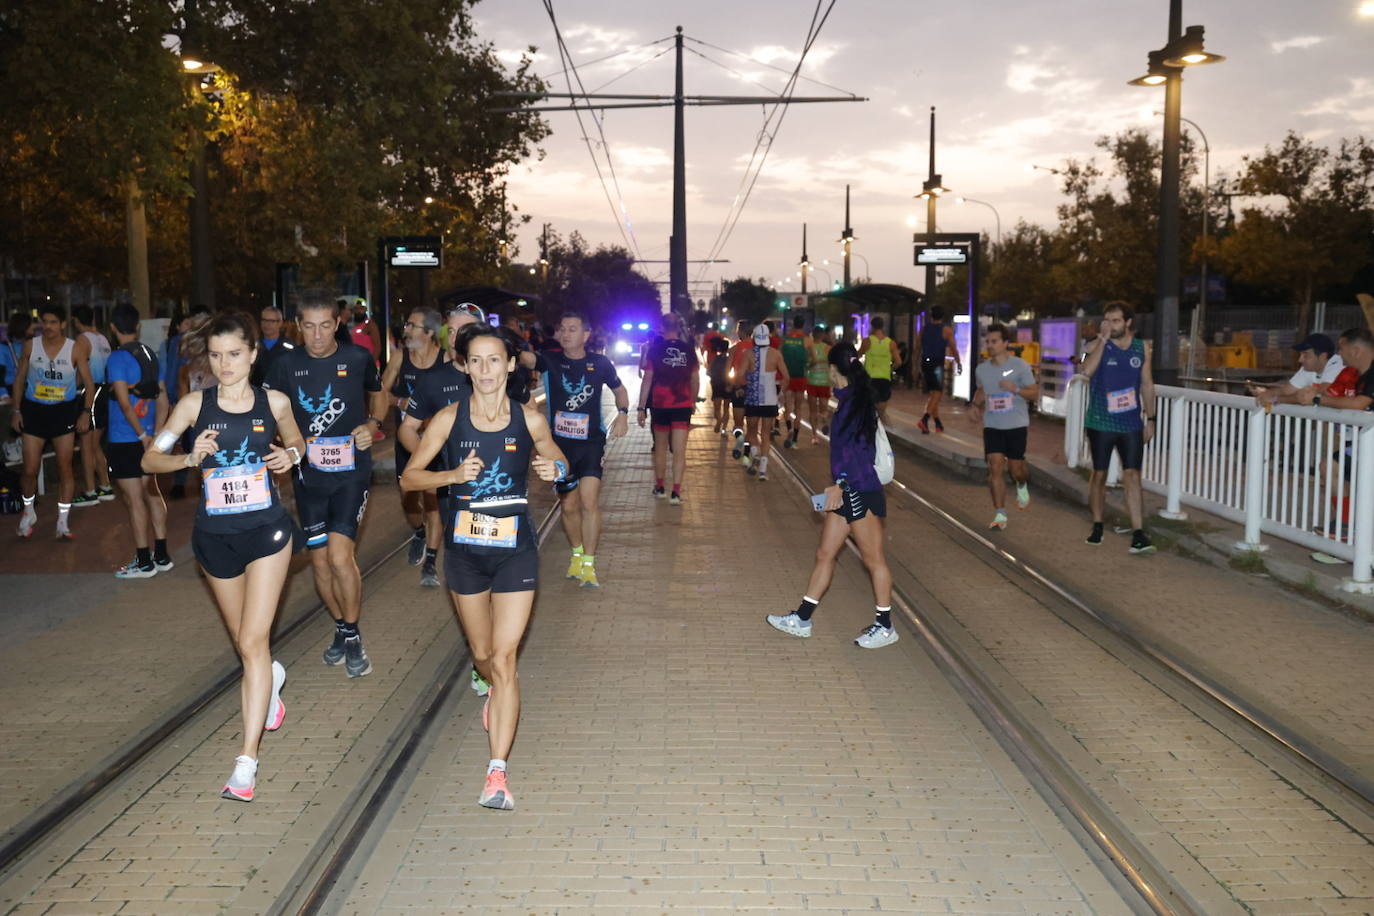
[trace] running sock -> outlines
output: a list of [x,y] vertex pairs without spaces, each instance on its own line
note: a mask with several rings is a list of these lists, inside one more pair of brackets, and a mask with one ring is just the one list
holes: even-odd
[[145,547],[143,548],[136,548],[136,562],[139,567],[146,567],[152,565],[151,550]]
[[585,556],[583,546],[572,547],[571,553],[572,557]]
[[167,539],[154,539],[153,556],[160,558],[164,558],[168,557],[167,544]]
[[595,562],[595,557],[594,555],[582,553],[581,555],[583,564],[585,566],[594,566]]
[[818,607],[819,601],[808,596],[804,596],[795,613],[801,621],[809,621],[812,615]]
[[663,489],[665,483],[664,478],[655,478],[655,489]]
[[336,630],[346,638],[354,638],[360,636],[359,628],[357,623],[349,623],[342,620],[336,620]]
[[427,547],[425,551],[425,556],[424,558],[426,562],[434,562],[437,558],[437,549]]
[[671,490],[672,494],[680,497],[681,493],[681,484],[674,484]]
[[876,611],[875,618],[875,622],[880,626],[886,629],[891,629],[891,606],[875,606]]
[[58,527],[66,527],[68,520],[71,504],[58,502]]
[[769,457],[765,456],[757,459],[757,468],[759,474],[766,474]]
[[26,509],[33,507],[35,502],[36,496],[22,496],[22,500],[23,504]]
[[414,528],[413,536],[414,538],[423,540],[425,538],[426,534],[425,526],[423,524]]
[[507,772],[507,764],[506,760],[497,758],[492,758],[489,763],[488,770],[487,769],[488,774],[496,770],[499,770],[503,772]]

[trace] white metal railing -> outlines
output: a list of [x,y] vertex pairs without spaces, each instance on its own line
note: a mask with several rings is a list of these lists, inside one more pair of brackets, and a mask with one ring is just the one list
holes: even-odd
[[[1183,518],[1182,505],[1192,506],[1245,525],[1244,539],[1236,545],[1241,549],[1262,550],[1261,534],[1274,536],[1352,562],[1354,575],[1344,583],[1347,590],[1374,594],[1374,417],[1370,412],[1289,405],[1261,407],[1250,397],[1156,385],[1156,435],[1146,446],[1142,470],[1142,487],[1166,497],[1164,517]],[[1087,406],[1088,378],[1078,374],[1069,384],[1064,450],[1070,467],[1091,466],[1084,428]]]

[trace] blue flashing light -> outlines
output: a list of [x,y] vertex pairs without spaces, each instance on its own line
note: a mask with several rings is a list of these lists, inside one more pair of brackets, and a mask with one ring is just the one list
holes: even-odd
[[638,330],[648,330],[650,326],[647,322],[640,322],[637,326]]
[[632,323],[626,322],[621,324],[621,329],[627,331],[633,329]]

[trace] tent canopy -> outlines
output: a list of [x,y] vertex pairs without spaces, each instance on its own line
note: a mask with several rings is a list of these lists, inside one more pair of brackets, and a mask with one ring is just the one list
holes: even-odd
[[824,298],[842,302],[857,311],[894,313],[906,311],[914,312],[920,308],[924,300],[923,294],[913,289],[904,286],[892,284],[862,284],[842,290],[826,293]]

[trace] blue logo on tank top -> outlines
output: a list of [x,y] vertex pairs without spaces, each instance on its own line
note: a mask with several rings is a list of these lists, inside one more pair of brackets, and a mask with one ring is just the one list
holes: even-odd
[[593,394],[592,386],[586,384],[584,375],[575,382],[560,374],[560,380],[566,395],[566,407],[572,411],[582,406]]
[[497,458],[490,467],[486,468],[481,477],[470,483],[470,495],[474,498],[480,498],[490,495],[502,493],[509,490],[513,487],[513,480],[510,474],[500,472],[502,458]]
[[237,450],[229,451],[222,448],[212,454],[219,466],[226,467],[258,463],[259,458],[256,452],[249,449],[249,437],[245,436]]
[[326,386],[322,395],[317,401],[311,398],[298,385],[297,392],[297,400],[302,409],[311,417],[308,427],[308,436],[318,437],[330,428],[333,424],[346,410],[346,403],[340,398],[332,398],[332,384]]

